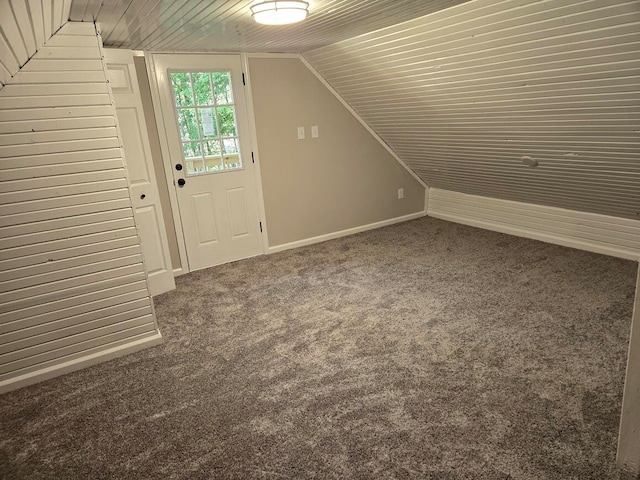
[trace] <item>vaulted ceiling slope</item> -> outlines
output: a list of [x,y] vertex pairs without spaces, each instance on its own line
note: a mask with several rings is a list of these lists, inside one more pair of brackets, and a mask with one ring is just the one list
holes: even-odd
[[69,17],[71,5],[71,0],[34,0],[30,1],[20,0],[0,0],[0,88],[11,81],[11,79],[32,56],[45,45],[52,35],[64,25]]
[[[305,57],[354,109],[429,186],[466,193],[640,219],[640,5],[639,1],[567,0],[526,1],[518,0],[476,0],[439,12],[305,53]],[[537,168],[524,165],[524,161],[538,163]]]
[[160,51],[277,52],[299,52],[316,48],[459,4],[469,0],[310,0],[310,15],[306,21],[296,25],[273,27],[256,24],[251,17],[250,6],[255,0],[73,0],[70,16],[71,21],[99,21],[105,46],[123,48]]

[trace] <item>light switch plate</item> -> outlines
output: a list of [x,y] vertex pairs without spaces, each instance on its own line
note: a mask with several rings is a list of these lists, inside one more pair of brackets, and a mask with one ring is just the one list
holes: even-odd
[[304,126],[301,126],[297,128],[297,136],[299,140],[305,139],[305,130]]
[[312,138],[317,138],[319,137],[319,133],[318,126],[312,126],[311,128],[311,132]]

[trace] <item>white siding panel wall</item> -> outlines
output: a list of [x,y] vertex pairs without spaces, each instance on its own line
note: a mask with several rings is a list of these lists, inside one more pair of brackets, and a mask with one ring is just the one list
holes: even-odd
[[640,222],[624,218],[492,198],[430,188],[428,192],[428,215],[434,217],[505,233],[633,260],[640,260]]
[[53,34],[63,26],[69,18],[71,7],[71,0],[1,0],[0,5],[0,88],[9,83],[12,77],[46,44]]
[[0,92],[0,310],[0,391],[8,390],[91,363],[156,343],[160,338],[155,321],[131,205],[126,172],[116,128],[115,110],[109,94],[99,38],[93,24],[67,23],[29,63],[27,69],[19,71]]
[[[429,187],[640,220],[640,5],[639,1],[589,0],[577,2],[569,0],[522,1],[518,0],[476,0],[303,54],[308,61],[393,150]],[[522,162],[524,155],[539,163],[535,168]]]

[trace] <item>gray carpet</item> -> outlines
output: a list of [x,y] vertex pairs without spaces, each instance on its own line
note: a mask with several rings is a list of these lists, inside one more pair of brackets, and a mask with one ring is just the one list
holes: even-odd
[[631,262],[426,218],[320,244],[239,262],[179,277],[176,290],[156,298],[158,321],[166,342],[161,346],[27,388],[0,397],[0,469],[3,478],[56,479],[148,478],[171,479],[618,479],[615,452],[636,270]]

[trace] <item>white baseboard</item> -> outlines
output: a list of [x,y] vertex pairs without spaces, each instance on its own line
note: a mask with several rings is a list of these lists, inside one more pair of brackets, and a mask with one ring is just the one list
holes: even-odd
[[433,217],[500,232],[627,259],[640,261],[640,221],[598,214],[472,195],[432,188],[428,188],[429,197],[427,215]]
[[331,233],[275,246],[270,246],[267,252],[269,254],[322,242],[350,235],[390,225],[414,219],[424,217],[426,212],[422,211],[416,213],[390,219],[365,225]]
[[178,267],[173,269],[173,274],[174,278],[180,276],[184,274],[186,272],[184,272],[182,267]]
[[0,382],[0,394],[4,393],[75,371],[100,363],[148,348],[159,344],[163,341],[161,333],[157,331],[152,335],[142,338],[118,345],[108,349],[94,352],[74,359],[15,377]]

